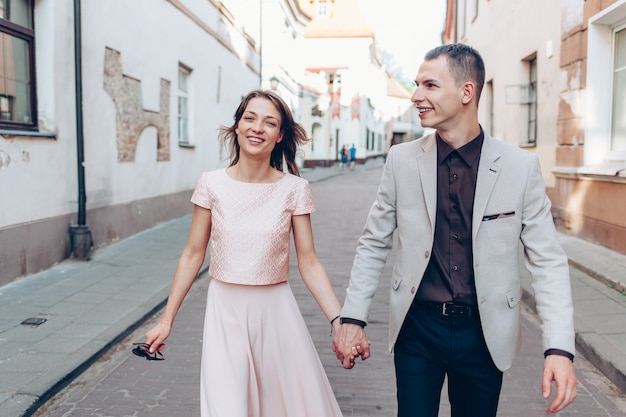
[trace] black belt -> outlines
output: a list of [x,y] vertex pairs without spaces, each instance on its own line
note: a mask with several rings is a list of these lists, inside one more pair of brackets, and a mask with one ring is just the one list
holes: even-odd
[[417,308],[441,314],[443,316],[455,318],[463,318],[478,317],[478,309],[474,306],[455,304],[451,302],[438,303],[432,302],[416,302],[415,305]]

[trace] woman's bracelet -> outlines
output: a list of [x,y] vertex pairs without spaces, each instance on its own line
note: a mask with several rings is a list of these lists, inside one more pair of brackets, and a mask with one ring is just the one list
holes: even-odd
[[333,334],[333,323],[342,316],[338,315],[331,320],[330,321],[330,336],[334,335]]

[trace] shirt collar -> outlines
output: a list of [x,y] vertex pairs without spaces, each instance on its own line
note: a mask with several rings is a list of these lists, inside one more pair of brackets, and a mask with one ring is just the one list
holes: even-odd
[[438,165],[442,165],[452,152],[457,152],[458,154],[468,166],[472,166],[474,162],[478,161],[484,139],[484,133],[481,126],[480,134],[463,146],[455,150],[451,147],[440,137],[438,133],[436,134],[437,150],[437,159]]

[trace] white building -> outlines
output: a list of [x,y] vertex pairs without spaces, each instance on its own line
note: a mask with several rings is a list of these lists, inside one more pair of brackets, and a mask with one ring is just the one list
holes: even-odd
[[305,87],[311,97],[312,108],[311,133],[314,140],[305,149],[305,165],[311,166],[332,164],[338,159],[343,145],[356,147],[356,156],[359,161],[386,154],[395,130],[393,126],[411,106],[410,93],[398,94],[403,90],[385,69],[377,54],[374,32],[368,26],[355,0],[309,1],[301,0],[302,8],[312,19],[305,27],[301,50],[307,52],[302,58],[307,76]]
[[[0,28],[12,49],[5,49],[0,59],[7,70],[0,78],[0,186],[3,194],[0,210],[0,284],[45,268],[68,257],[73,250],[76,255],[84,255],[84,244],[98,247],[133,234],[162,222],[191,212],[190,195],[201,172],[218,167],[225,156],[217,143],[217,127],[229,123],[242,95],[260,84],[259,27],[246,28],[246,19],[239,20],[228,8],[235,10],[244,3],[260,5],[258,1],[124,0],[93,1],[43,0],[32,2],[9,0],[0,13]],[[82,108],[76,106],[77,76],[82,78]],[[82,55],[80,70],[75,72],[76,42]],[[79,19],[75,19],[75,6],[82,8]],[[81,29],[77,38],[74,29],[79,22]],[[83,162],[78,163],[80,147],[83,151]],[[83,182],[78,168],[84,169]]]
[[[190,196],[201,172],[226,165],[227,151],[216,141],[219,126],[232,124],[232,116],[243,95],[258,86],[277,89],[314,141],[302,149],[303,165],[335,163],[341,144],[356,144],[358,160],[384,154],[393,137],[407,137],[412,119],[403,116],[412,103],[399,90],[376,56],[374,33],[361,20],[355,0],[111,0],[103,1],[55,0],[9,1],[0,10],[0,29],[8,46],[0,56],[5,72],[0,75],[0,190],[4,191],[0,206],[0,285],[46,268],[71,256],[85,260],[91,250],[191,212]],[[344,22],[341,29],[331,23]]]

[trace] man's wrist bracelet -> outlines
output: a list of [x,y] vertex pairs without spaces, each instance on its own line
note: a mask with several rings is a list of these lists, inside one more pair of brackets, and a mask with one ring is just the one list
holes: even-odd
[[356,319],[345,317],[341,317],[340,319],[340,323],[343,324],[356,324],[363,328],[366,326],[366,322]]

